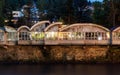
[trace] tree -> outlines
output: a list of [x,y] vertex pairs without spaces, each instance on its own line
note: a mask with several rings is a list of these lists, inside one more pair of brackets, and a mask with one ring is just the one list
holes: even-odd
[[94,23],[98,24],[103,25],[106,23],[107,23],[105,19],[106,17],[105,11],[104,8],[103,3],[98,1],[96,1],[93,3],[94,9],[93,17],[94,21],[93,19]]
[[40,0],[38,1],[42,3],[41,6],[39,6],[40,11],[42,8],[42,11],[46,10],[47,12],[47,19],[52,20],[54,18],[60,19],[58,18],[63,19],[64,23],[71,24],[71,23],[80,22],[91,22],[91,10],[90,10],[87,8],[85,8],[89,5],[88,4],[87,0]]
[[[85,0],[2,0],[5,1],[4,6],[3,5],[4,10],[3,10],[5,14],[4,13],[4,18],[11,19],[13,18],[11,17],[12,13],[11,12],[15,10],[16,12],[16,10],[20,11],[24,5],[27,5],[31,7],[32,8],[32,5],[33,1],[37,4],[37,8],[39,9],[39,13],[38,14],[40,15],[40,19],[43,20],[50,20],[51,22],[54,21],[62,20],[64,23],[69,24],[77,22],[92,22],[91,14],[92,12],[90,8],[89,7],[89,3],[91,3],[86,0]],[[29,14],[28,13],[24,13],[27,14],[30,18],[31,14],[30,10],[28,10]],[[27,17],[26,16],[25,14],[24,19],[21,19],[21,21],[25,21],[23,20]],[[36,14],[37,13],[33,13],[32,15]],[[34,11],[36,9],[34,8],[33,8]],[[20,24],[20,21],[19,22]]]
[[93,3],[94,8],[94,12],[93,16],[94,20],[94,23],[100,24],[106,27],[111,28],[115,26],[120,23],[119,19],[120,15],[120,8],[119,10],[120,4],[119,5],[120,1],[119,3],[120,0],[105,0],[102,2],[98,2],[98,1]]
[[112,23],[114,27],[117,23],[118,19],[117,15],[118,16],[120,16],[119,12],[120,14],[120,7],[119,9],[120,5],[120,0],[110,0],[111,7],[110,8],[112,14],[111,15],[113,18],[113,20]]
[[106,8],[108,9],[104,11],[108,12],[108,15],[106,15],[108,18],[109,24],[112,26],[118,26],[116,25],[120,24],[120,17],[119,19],[120,15],[120,7],[119,9],[120,5],[120,0],[104,0],[105,9]]
[[92,12],[92,11],[89,7],[92,5],[89,5],[90,1],[89,2],[86,0],[74,0],[73,7],[74,5],[74,13],[76,18],[76,22],[92,22],[91,16],[90,16]]
[[66,23],[70,24],[75,22],[75,18],[73,5],[73,0],[67,0],[65,4],[65,10],[66,10],[63,16],[63,18],[65,22]]
[[5,1],[4,0],[0,0],[0,19],[1,17],[0,22],[0,26],[3,26],[4,24],[4,17],[3,14],[4,16],[3,8],[4,10]]
[[42,3],[38,4],[39,6],[40,4],[39,8],[41,12],[42,10],[42,13],[47,13],[47,15],[45,16],[42,17],[46,17],[46,19],[50,20],[52,22],[55,17],[58,21],[59,18],[65,19],[66,11],[65,7],[67,6],[65,4],[67,0],[40,0],[38,1]]

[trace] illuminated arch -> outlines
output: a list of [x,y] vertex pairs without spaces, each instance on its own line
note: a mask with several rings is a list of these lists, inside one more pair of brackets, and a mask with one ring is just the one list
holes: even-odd
[[88,23],[75,23],[77,24],[73,24],[65,27],[60,30],[60,31],[64,31],[71,28],[79,26],[86,27],[87,26],[96,27],[105,31],[109,32],[110,30],[102,26],[96,24]]
[[43,24],[47,23],[51,24],[50,23],[49,21],[41,21],[37,23],[32,26],[30,30],[32,31],[34,28]]
[[117,28],[112,31],[114,32],[120,30],[120,27],[117,27]]
[[56,22],[51,24],[47,27],[46,27],[44,31],[46,32],[47,31],[51,28],[55,26],[62,25],[64,23],[60,22]]
[[5,31],[10,32],[15,32],[18,31],[14,28],[10,26],[4,26],[5,30]]
[[27,29],[25,30],[30,31],[30,28],[27,26],[22,26],[18,28],[17,32],[18,32],[23,29]]

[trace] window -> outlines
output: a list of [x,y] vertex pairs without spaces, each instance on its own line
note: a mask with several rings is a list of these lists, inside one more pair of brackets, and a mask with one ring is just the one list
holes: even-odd
[[19,40],[30,40],[30,36],[29,32],[20,32],[19,35]]
[[30,36],[32,40],[43,40],[45,35],[44,34],[43,32],[31,32],[31,35]]
[[4,41],[4,32],[0,32],[0,41]]
[[102,32],[86,32],[85,35],[85,39],[88,40],[102,40],[104,35]]
[[84,38],[84,32],[75,32],[76,34],[76,36],[75,36],[77,40],[85,39]]
[[9,41],[15,41],[17,37],[16,36],[16,32],[8,32],[7,39]]
[[85,37],[86,35],[86,40],[91,40],[92,35],[91,32],[86,32]]
[[57,40],[58,38],[58,32],[46,32],[45,35],[46,35],[46,39],[51,40]]
[[120,39],[120,32],[116,32],[116,38],[119,39]]

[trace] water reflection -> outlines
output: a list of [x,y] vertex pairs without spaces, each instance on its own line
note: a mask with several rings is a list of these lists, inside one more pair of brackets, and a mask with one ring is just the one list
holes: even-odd
[[8,65],[4,66],[6,65],[1,65],[0,68],[0,75],[120,75],[119,68],[120,70],[120,65]]

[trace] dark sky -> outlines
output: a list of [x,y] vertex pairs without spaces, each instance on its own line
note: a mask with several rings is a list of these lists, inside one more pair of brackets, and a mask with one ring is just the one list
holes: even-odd
[[95,1],[99,1],[102,2],[104,0],[90,0],[91,2]]

